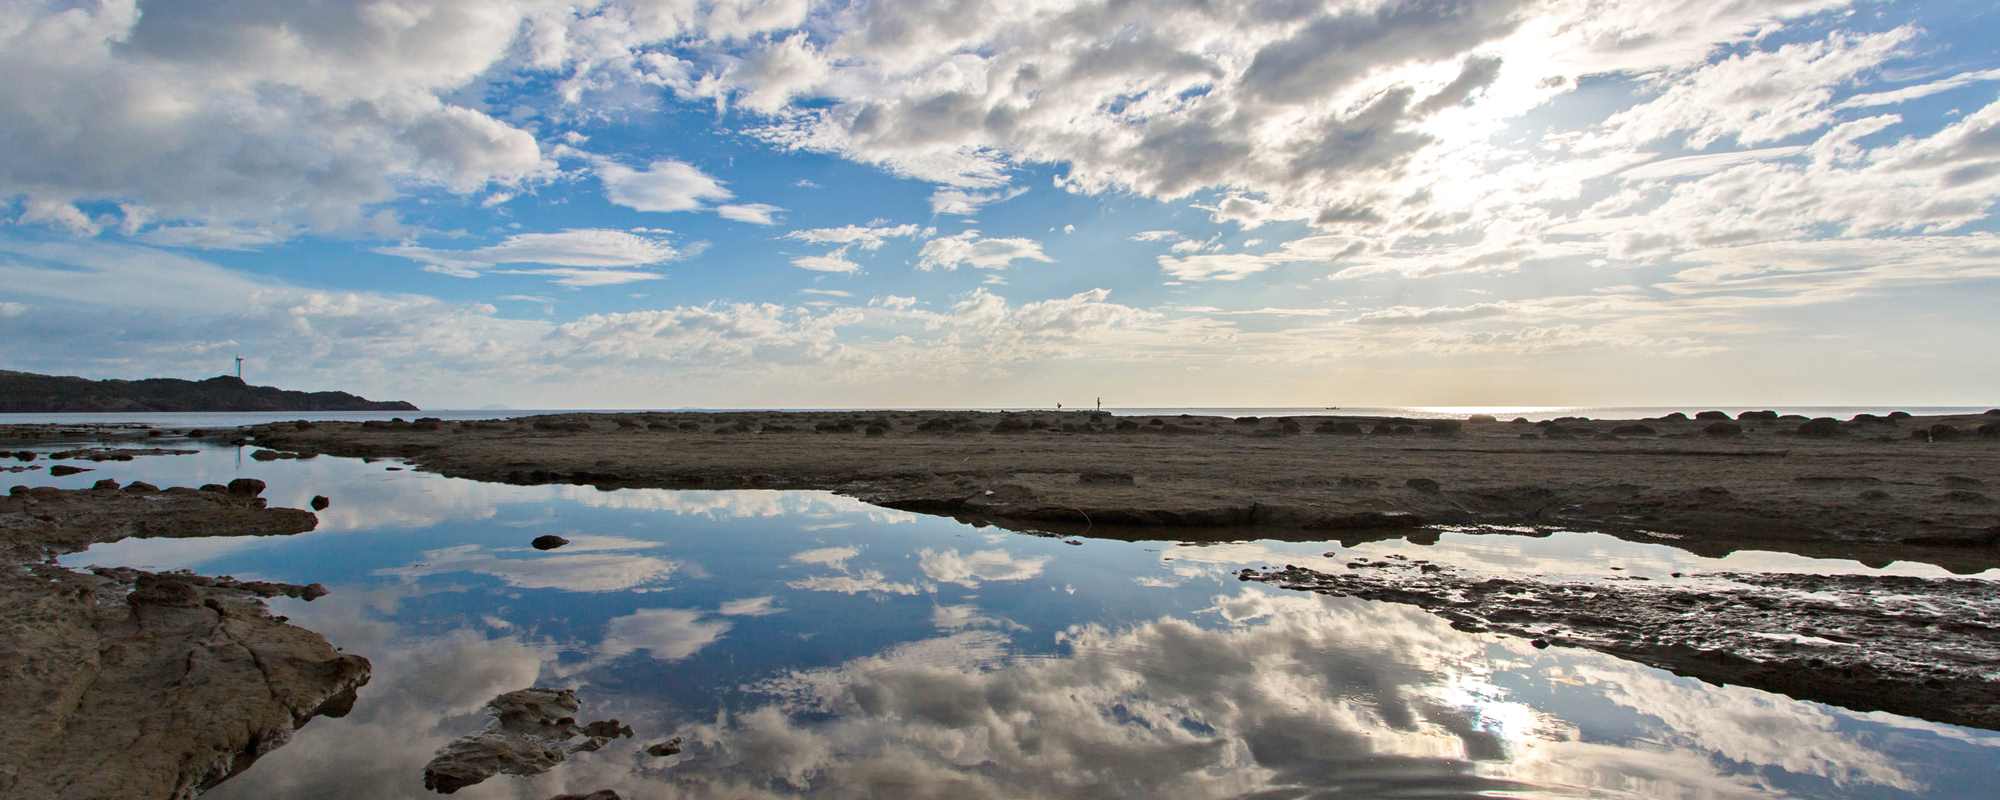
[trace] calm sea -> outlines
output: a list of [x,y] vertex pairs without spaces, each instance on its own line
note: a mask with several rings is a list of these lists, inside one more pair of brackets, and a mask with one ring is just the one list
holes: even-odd
[[[1658,417],[1677,411],[1690,414],[1711,409],[1734,414],[1742,411],[1767,409],[1787,414],[1846,419],[1861,413],[1885,414],[1899,409],[1917,415],[1977,414],[1993,406],[1878,405],[1754,405],[1724,404],[1708,406],[1362,406],[1331,408],[1297,407],[1117,407],[1104,409],[1120,416],[1170,415],[1255,416],[1337,415],[1427,418],[1461,418],[1473,414],[1490,414],[1506,419],[1517,417],[1538,420],[1577,415],[1597,419],[1634,419]],[[337,421],[387,420],[393,418],[437,417],[445,420],[510,418],[564,413],[785,411],[878,410],[932,410],[915,408],[855,409],[779,408],[661,408],[653,409],[458,409],[410,411],[240,412],[200,412],[0,413],[0,424],[138,424],[162,427],[231,427],[301,419]],[[1019,407],[988,408],[935,410],[1048,410]]]

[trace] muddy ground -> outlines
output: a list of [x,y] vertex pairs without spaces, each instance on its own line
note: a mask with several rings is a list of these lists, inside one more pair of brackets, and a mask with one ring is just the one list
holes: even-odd
[[516,483],[570,483],[612,487],[829,489],[882,505],[1059,532],[1134,538],[1349,538],[1438,522],[1559,525],[1672,544],[1706,556],[1758,548],[1881,564],[1914,559],[1969,573],[2000,565],[2000,414],[1845,422],[1801,430],[1803,419],[1749,419],[1718,424],[1716,420],[1562,421],[1549,425],[1496,420],[1437,427],[1429,421],[1321,416],[1281,418],[1113,417],[1082,412],[847,412],[843,413],[575,414],[490,422],[316,423],[269,425],[246,429],[256,443],[284,451],[403,459],[444,475]]
[[326,591],[319,587],[120,569],[79,572],[54,564],[55,556],[131,536],[206,536],[287,534],[312,530],[317,520],[309,511],[266,508],[255,481],[204,490],[106,482],[87,490],[15,487],[0,503],[0,708],[0,797],[188,798],[242,770],[317,715],[344,715],[371,671],[365,658],[339,653],[320,636],[270,615],[260,599],[281,594],[310,599]]

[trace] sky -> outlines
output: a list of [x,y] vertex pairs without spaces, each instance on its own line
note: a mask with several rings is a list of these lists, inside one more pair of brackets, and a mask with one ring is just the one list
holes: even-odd
[[230,372],[239,353],[251,383],[352,392],[439,408],[987,406],[1270,406],[2000,402],[2000,225],[2000,6],[1976,0],[897,0],[425,0],[136,2],[129,0],[0,1],[0,368],[104,378],[201,377]]

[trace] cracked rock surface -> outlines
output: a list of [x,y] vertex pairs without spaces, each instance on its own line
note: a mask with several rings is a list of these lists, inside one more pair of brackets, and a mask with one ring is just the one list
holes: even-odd
[[317,519],[304,511],[266,508],[259,498],[183,489],[128,491],[107,487],[84,490],[18,489],[0,500],[0,676],[0,777],[0,796],[28,798],[190,798],[250,766],[258,757],[287,742],[297,728],[316,716],[343,716],[371,671],[366,658],[339,653],[320,636],[270,616],[259,598],[282,594],[310,599],[324,588],[124,569],[77,572],[54,564],[55,556],[130,536],[200,536],[295,533],[313,529]]

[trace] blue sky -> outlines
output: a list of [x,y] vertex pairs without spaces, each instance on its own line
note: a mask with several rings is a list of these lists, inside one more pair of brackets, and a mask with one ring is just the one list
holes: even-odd
[[1350,2],[847,2],[688,0],[133,3],[14,3],[0,14],[0,130],[0,368],[106,377],[215,375],[240,351],[256,381],[411,399],[427,406],[721,406],[1191,404],[1987,403],[2000,396],[2000,367],[1987,354],[2000,293],[1993,205],[2000,183],[2000,17],[1989,3],[1810,0],[1354,0]]

